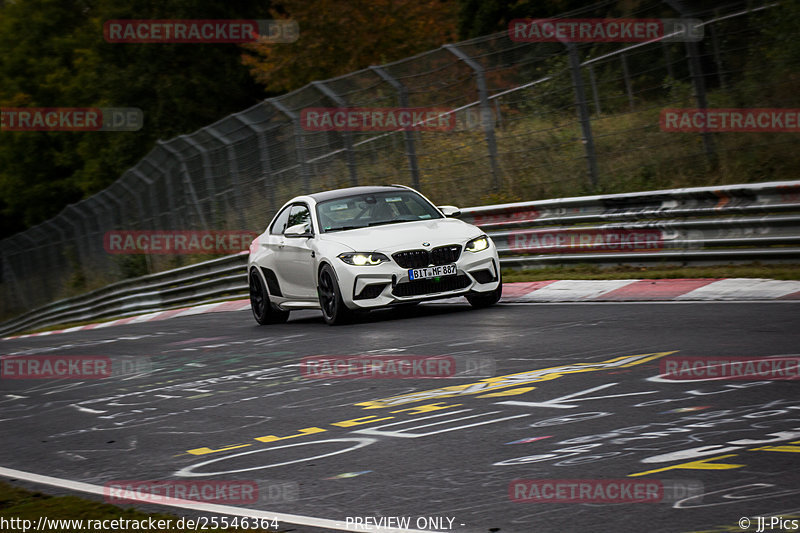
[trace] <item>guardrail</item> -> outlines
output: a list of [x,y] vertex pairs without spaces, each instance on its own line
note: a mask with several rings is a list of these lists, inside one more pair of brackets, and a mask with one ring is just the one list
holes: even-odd
[[649,262],[711,264],[735,262],[800,260],[800,181],[679,189],[638,193],[568,198],[488,206],[465,209],[462,219],[479,226],[491,236],[499,248],[503,266],[530,266],[572,263],[639,264]]
[[[498,247],[503,267],[517,267],[574,263],[639,264],[658,262],[666,264],[715,264],[741,262],[800,261],[800,180],[757,184],[694,188],[556,199],[477,207],[463,209],[461,219],[479,226],[490,235]],[[58,301],[36,309],[0,325],[0,335],[55,325],[167,310],[188,305],[244,297],[248,292],[245,273],[247,254],[243,253],[113,284],[87,294]]]

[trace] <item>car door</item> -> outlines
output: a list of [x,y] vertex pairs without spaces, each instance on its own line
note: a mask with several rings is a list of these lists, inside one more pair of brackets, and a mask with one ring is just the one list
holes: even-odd
[[284,282],[277,277],[277,266],[280,261],[280,252],[282,251],[284,238],[283,233],[286,229],[291,209],[290,205],[279,212],[265,232],[256,239],[256,249],[251,248],[251,256],[255,253],[255,263],[261,268],[266,280],[269,292],[274,297],[284,297],[281,288]]
[[[292,299],[317,300],[316,283],[314,267],[313,237],[289,237],[281,234],[277,254],[276,272],[280,280],[285,297]],[[309,208],[306,204],[298,203],[291,206],[285,229],[302,224],[306,226],[307,232],[313,235],[314,231]]]

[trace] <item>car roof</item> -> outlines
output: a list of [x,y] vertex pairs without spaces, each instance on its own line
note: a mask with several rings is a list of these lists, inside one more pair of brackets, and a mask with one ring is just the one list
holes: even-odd
[[391,185],[393,186],[360,186],[326,191],[307,195],[316,202],[320,202],[338,198],[342,198],[347,197],[364,194],[370,194],[386,192],[396,192],[410,189],[399,186]]

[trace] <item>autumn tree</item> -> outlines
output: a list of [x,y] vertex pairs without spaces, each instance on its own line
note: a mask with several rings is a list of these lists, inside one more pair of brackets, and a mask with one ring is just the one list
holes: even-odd
[[456,39],[456,0],[351,0],[344,2],[337,0],[279,0],[274,3],[273,17],[293,19],[299,24],[299,39],[293,44],[274,44],[263,42],[243,45],[246,50],[242,61],[249,67],[254,78],[270,92],[289,91],[314,81],[338,76],[373,65],[394,61],[441,46]]

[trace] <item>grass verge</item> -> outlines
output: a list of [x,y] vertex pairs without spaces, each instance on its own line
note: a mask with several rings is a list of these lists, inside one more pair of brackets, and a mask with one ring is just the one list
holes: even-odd
[[503,279],[504,283],[570,279],[581,280],[640,279],[717,278],[754,278],[784,280],[800,280],[800,265],[796,264],[755,264],[711,266],[654,266],[650,267],[616,266],[605,267],[597,265],[583,264],[561,267],[545,267],[534,269],[503,269]]
[[[126,508],[73,496],[54,496],[17,487],[5,481],[0,481],[0,531],[24,531],[23,527],[26,523],[29,531],[34,530],[41,516],[51,520],[83,520],[81,525],[62,523],[62,527],[52,522],[44,530],[50,532],[63,532],[67,533],[92,531],[123,532],[135,531],[139,533],[143,531],[188,532],[196,529],[187,527],[176,527],[180,518],[191,519],[164,513],[147,513],[131,508]],[[247,531],[253,533],[285,531],[281,529],[235,528],[212,528],[209,523],[209,528],[202,531],[235,533]],[[121,520],[137,521],[139,525],[148,525],[163,520],[162,525],[169,524],[173,527],[114,527],[110,521],[103,524],[104,520]],[[119,521],[117,525],[133,525]],[[229,523],[235,517],[228,517]],[[208,519],[218,515],[208,515]],[[255,525],[252,518],[249,523]],[[96,525],[101,527],[86,527]]]

